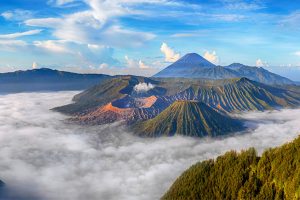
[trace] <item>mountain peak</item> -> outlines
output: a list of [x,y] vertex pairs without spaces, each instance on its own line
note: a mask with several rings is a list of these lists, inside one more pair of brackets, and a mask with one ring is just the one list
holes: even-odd
[[184,63],[185,64],[200,65],[204,67],[212,67],[216,66],[198,54],[196,53],[189,53],[187,54],[182,57],[177,61],[173,64],[180,63],[180,64]]
[[196,53],[188,53],[172,64],[161,71],[155,75],[153,76],[156,77],[190,77],[193,72],[199,70],[205,69],[207,68],[211,68],[215,67],[215,65]]

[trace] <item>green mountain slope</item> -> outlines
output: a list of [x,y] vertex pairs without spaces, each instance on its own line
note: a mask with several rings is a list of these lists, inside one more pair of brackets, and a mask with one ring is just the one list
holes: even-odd
[[284,145],[280,147],[265,151],[261,157],[257,156],[255,149],[252,148],[246,151],[239,153],[233,151],[229,152],[224,155],[219,157],[215,160],[210,160],[198,163],[192,166],[179,177],[171,187],[167,193],[161,198],[165,200],[197,199],[209,200],[214,199],[218,200],[231,199],[300,199],[300,137],[290,143]]
[[171,136],[176,134],[180,135],[195,136],[195,137],[212,136],[212,137],[225,134],[229,132],[240,130],[242,129],[242,123],[227,116],[221,114],[217,112],[205,104],[200,102],[192,101],[176,101],[154,118],[141,123],[137,125],[134,129],[137,134],[141,136],[153,137],[165,135],[166,136]]

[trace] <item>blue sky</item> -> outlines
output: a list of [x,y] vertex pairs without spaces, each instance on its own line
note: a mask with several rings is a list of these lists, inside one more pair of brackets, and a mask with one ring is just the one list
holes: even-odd
[[0,71],[10,71],[40,67],[47,67],[78,72],[89,72],[115,74],[136,74],[149,76],[175,61],[181,56],[190,52],[196,52],[218,65],[226,65],[237,62],[253,66],[262,66],[272,71],[296,80],[300,80],[300,1],[250,0],[217,0],[205,1],[193,0],[187,1],[177,0],[38,0],[3,0],[0,4]]

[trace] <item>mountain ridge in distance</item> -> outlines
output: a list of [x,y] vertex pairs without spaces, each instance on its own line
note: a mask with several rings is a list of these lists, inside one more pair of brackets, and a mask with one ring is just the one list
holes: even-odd
[[109,78],[112,76],[101,74],[81,74],[70,72],[62,71],[46,68],[38,68],[40,69],[22,70],[12,72],[4,73],[0,73],[0,92],[9,93],[21,92],[44,91],[50,91],[73,90],[81,90],[86,89],[94,85],[99,83],[104,80]]
[[176,77],[189,78],[194,78],[217,79],[240,78],[245,77],[250,79],[256,81],[267,84],[274,85],[278,85],[289,84],[291,85],[296,84],[294,81],[271,72],[261,67],[254,67],[248,66],[238,63],[234,63],[230,65],[226,66],[217,66],[211,63],[201,56],[195,53],[189,53],[184,56],[177,61],[170,65],[153,76],[153,77],[166,78]]

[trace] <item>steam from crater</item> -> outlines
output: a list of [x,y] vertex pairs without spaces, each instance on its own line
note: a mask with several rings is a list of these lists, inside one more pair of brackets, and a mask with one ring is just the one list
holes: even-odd
[[149,84],[142,82],[144,83],[140,83],[134,86],[134,90],[139,93],[147,92],[152,89],[156,87],[152,84],[151,83],[147,83]]

